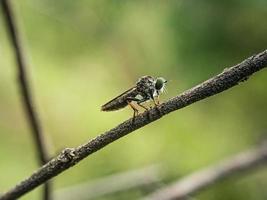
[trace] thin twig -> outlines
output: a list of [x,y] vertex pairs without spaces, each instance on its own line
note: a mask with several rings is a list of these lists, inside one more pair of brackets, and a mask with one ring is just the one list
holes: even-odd
[[115,174],[109,175],[109,176],[97,179],[90,182],[83,183],[76,185],[67,187],[59,190],[55,192],[54,198],[57,200],[71,200],[75,199],[84,200],[89,200],[94,199],[108,195],[120,192],[124,192],[133,189],[139,188],[143,188],[159,184],[162,178],[160,171],[159,165],[152,165],[144,168],[132,170]]
[[[29,123],[31,127],[32,131],[32,135],[34,139],[36,146],[37,152],[38,154],[39,164],[42,165],[49,161],[48,153],[45,142],[39,119],[34,104],[30,88],[30,85],[27,77],[26,66],[26,60],[24,55],[19,33],[18,28],[16,25],[15,16],[13,10],[12,3],[8,0],[1,0],[3,10],[3,14],[5,18],[7,27],[12,45],[15,53],[18,71],[18,81],[23,102],[25,111],[27,115]],[[50,196],[50,186],[47,182],[44,189],[44,199],[47,200],[51,199]]]
[[262,165],[267,164],[267,145],[266,143],[259,146],[241,153],[235,156],[228,159],[222,161],[218,164],[198,171],[182,179],[151,194],[143,200],[176,200],[187,199],[190,195],[194,194],[207,187],[213,185],[217,182],[236,175],[246,172],[249,170],[255,169]]
[[101,149],[109,144],[130,133],[156,120],[169,113],[189,105],[213,95],[217,94],[234,86],[245,80],[254,73],[266,67],[267,63],[267,50],[247,59],[241,63],[233,67],[226,69],[220,74],[194,87],[156,107],[137,116],[134,122],[130,119],[122,123],[116,127],[98,136],[87,143],[75,148],[66,148],[56,157],[43,166],[35,172],[32,175],[21,182],[0,197],[0,200],[14,199],[19,197],[28,192],[71,167],[93,153]]

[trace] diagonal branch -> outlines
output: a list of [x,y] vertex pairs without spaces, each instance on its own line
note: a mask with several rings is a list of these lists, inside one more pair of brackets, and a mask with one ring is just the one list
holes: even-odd
[[266,50],[258,54],[247,59],[241,63],[233,67],[225,69],[222,73],[202,83],[163,103],[157,107],[143,113],[135,118],[134,124],[132,123],[132,119],[127,120],[116,127],[98,136],[87,143],[75,148],[66,148],[56,157],[43,166],[27,178],[11,189],[0,197],[0,200],[14,199],[19,197],[28,192],[71,167],[93,153],[101,149],[109,144],[130,133],[158,119],[167,114],[213,95],[217,94],[234,86],[245,80],[254,73],[266,67],[267,63],[267,50]]
[[267,145],[266,143],[259,146],[241,153],[231,158],[222,161],[218,164],[198,171],[182,179],[151,194],[143,200],[176,200],[187,199],[189,195],[194,194],[203,189],[220,181],[233,176],[233,175],[237,175],[259,167],[260,165],[267,164]]
[[[28,120],[32,130],[32,135],[34,139],[36,146],[39,161],[40,165],[44,164],[49,161],[48,152],[42,131],[40,122],[38,118],[37,112],[36,112],[27,76],[25,56],[24,57],[22,45],[20,41],[18,29],[16,23],[14,14],[10,0],[1,0],[3,10],[3,14],[5,18],[6,22],[7,28],[9,32],[10,39],[13,46],[16,58],[18,74],[18,81],[22,98],[24,104],[24,108],[28,118]],[[49,200],[49,186],[48,182],[45,186],[44,199]]]

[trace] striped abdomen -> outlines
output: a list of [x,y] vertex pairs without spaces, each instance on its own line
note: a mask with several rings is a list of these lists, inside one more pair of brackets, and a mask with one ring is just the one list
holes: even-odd
[[134,97],[138,94],[137,93],[136,87],[133,87],[110,101],[102,106],[101,109],[103,111],[113,111],[121,109],[127,106],[128,105],[128,101],[129,97]]

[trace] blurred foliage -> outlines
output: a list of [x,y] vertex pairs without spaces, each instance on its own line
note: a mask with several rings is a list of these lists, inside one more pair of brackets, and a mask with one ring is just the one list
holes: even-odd
[[[138,78],[143,75],[163,76],[170,80],[167,94],[162,95],[163,101],[220,72],[225,68],[238,63],[247,57],[266,49],[267,45],[267,0],[212,0],[196,1],[190,0],[146,1],[84,0],[78,1],[26,0],[14,2],[18,21],[28,59],[32,88],[46,135],[50,142],[50,149],[53,155],[65,147],[76,146],[115,126],[132,115],[130,108],[117,112],[105,113],[100,111],[100,106],[107,101],[133,85]],[[77,166],[54,179],[54,188],[60,188],[115,173],[156,163],[163,164],[166,181],[173,181],[195,170],[216,162],[228,156],[246,149],[266,137],[266,115],[267,111],[266,100],[267,70],[255,75],[248,81],[228,91],[171,114],[158,121],[135,132],[103,149],[82,162]],[[0,28],[0,153],[1,162],[0,192],[5,191],[37,168],[35,149],[22,107],[16,80],[16,67],[2,16],[1,15]],[[266,199],[267,172],[262,170],[239,179],[227,180],[197,195],[195,199],[254,199]],[[135,199],[143,195],[140,190],[104,198],[105,199]],[[37,190],[21,199],[39,199],[41,190]]]

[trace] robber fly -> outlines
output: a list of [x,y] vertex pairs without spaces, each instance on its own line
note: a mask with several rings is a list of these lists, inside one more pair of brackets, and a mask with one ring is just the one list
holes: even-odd
[[161,77],[155,78],[151,76],[143,76],[137,81],[135,86],[129,89],[120,95],[116,97],[102,106],[101,109],[103,111],[113,111],[121,109],[127,106],[128,105],[132,108],[134,112],[133,115],[133,121],[138,113],[138,108],[132,103],[136,101],[137,105],[138,105],[146,110],[148,110],[142,103],[152,100],[154,102],[155,106],[159,105],[159,96],[164,90],[165,86],[167,82],[165,79]]

